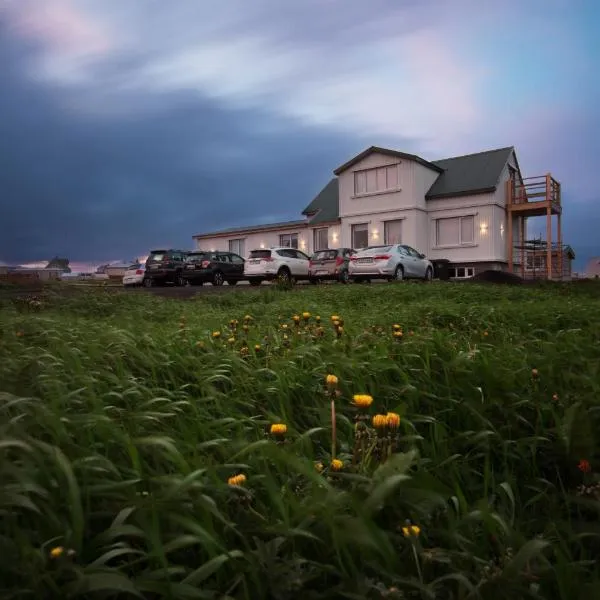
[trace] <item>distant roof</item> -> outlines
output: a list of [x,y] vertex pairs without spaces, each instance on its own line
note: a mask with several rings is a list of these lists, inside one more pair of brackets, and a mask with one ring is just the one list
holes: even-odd
[[236,233],[241,233],[259,231],[263,231],[273,229],[281,229],[298,227],[302,226],[302,227],[306,226],[307,222],[307,220],[298,220],[282,222],[257,225],[235,227],[211,232],[206,232],[194,235],[193,238],[199,238],[233,234]]
[[416,155],[385,148],[375,146],[371,146],[342,165],[333,171],[335,175],[339,175],[344,171],[361,161],[372,153],[376,153],[407,160],[414,161],[435,171],[441,172],[442,168]]
[[312,216],[310,223],[312,225],[334,221],[339,218],[339,187],[337,178],[333,178],[327,184],[304,210],[302,214]]
[[484,193],[494,191],[497,186],[503,170],[514,148],[508,147],[434,161],[435,165],[441,168],[443,172],[434,183],[426,195],[426,199],[441,198],[466,194]]

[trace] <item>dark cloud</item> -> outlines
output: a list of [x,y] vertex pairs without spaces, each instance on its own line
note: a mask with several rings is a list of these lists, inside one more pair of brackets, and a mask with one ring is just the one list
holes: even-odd
[[[193,232],[256,221],[263,215],[282,220],[295,217],[327,181],[337,163],[363,146],[364,141],[304,128],[293,122],[282,121],[274,126],[272,117],[255,111],[228,110],[195,93],[121,93],[116,104],[98,115],[99,104],[91,114],[81,110],[91,103],[103,103],[99,88],[69,89],[34,82],[22,75],[38,49],[24,46],[0,29],[0,191],[3,217],[0,221],[0,258],[9,261],[34,260],[58,254],[84,260],[98,260],[136,255],[153,245],[190,246]],[[97,68],[103,73],[102,84],[120,79],[137,63],[125,57],[116,64],[107,63]],[[101,98],[94,100],[95,89]]]

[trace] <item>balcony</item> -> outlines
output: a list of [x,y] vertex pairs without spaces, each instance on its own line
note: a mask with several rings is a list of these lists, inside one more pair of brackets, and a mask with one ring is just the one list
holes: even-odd
[[524,216],[541,216],[549,214],[561,215],[561,184],[549,174],[542,176],[524,178],[521,183],[517,183],[511,180],[507,181],[507,209],[513,213],[520,213]]

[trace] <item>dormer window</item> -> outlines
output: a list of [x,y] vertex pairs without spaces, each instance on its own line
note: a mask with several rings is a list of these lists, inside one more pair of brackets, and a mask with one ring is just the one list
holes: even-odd
[[393,165],[357,171],[354,172],[354,195],[357,196],[375,193],[380,193],[390,191],[396,191],[399,186],[399,163]]

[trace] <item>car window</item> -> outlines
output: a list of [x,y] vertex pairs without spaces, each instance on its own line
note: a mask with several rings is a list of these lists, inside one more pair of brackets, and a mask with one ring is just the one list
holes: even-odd
[[323,250],[317,252],[313,254],[312,259],[313,260],[331,260],[335,259],[337,255],[337,251],[335,250]]
[[406,245],[402,245],[401,248],[403,248],[409,256],[418,257],[419,255],[419,253],[411,247]]
[[309,256],[302,252],[298,250],[293,250],[294,255],[292,256],[295,258],[302,260],[310,260]]
[[259,250],[252,250],[250,253],[249,258],[254,259],[259,259],[270,258],[271,256],[271,250],[268,250],[263,249]]
[[230,256],[227,254],[217,254],[216,257],[216,261],[218,262],[225,263],[229,263],[230,261]]
[[278,249],[276,252],[279,256],[287,258],[296,258],[295,251],[291,249]]
[[205,259],[210,258],[207,254],[207,253],[202,252],[204,253],[192,253],[186,256],[185,261],[188,262],[193,263],[200,262]]
[[233,264],[242,264],[245,262],[243,258],[240,256],[236,254],[230,254],[230,259]]
[[409,256],[409,254],[405,247],[398,245],[400,246],[396,246],[396,249],[399,254],[403,256]]

